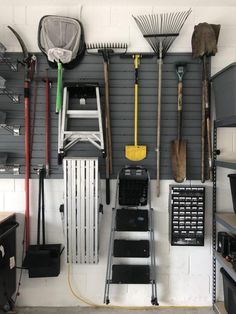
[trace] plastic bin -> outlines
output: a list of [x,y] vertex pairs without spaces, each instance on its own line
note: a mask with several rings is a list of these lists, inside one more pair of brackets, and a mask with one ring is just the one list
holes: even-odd
[[222,274],[223,278],[224,296],[224,302],[225,308],[228,313],[229,314],[235,314],[236,312],[236,283],[230,276],[222,267],[220,270]]
[[233,206],[235,214],[236,212],[236,174],[229,174],[228,176],[230,180],[231,191]]
[[211,78],[215,98],[216,120],[220,120],[227,117],[236,116],[236,63],[232,63],[217,73]]

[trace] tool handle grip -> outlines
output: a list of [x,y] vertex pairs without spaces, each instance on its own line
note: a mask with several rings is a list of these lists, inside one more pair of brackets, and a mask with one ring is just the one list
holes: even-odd
[[110,203],[110,182],[109,178],[106,178],[106,204],[109,205]]
[[181,138],[182,121],[182,96],[183,84],[180,80],[180,82],[178,82],[178,106],[177,110],[178,114],[177,121],[177,129],[178,133],[177,131],[178,140],[182,139]]
[[178,82],[178,111],[182,111],[183,95],[183,84],[182,82]]

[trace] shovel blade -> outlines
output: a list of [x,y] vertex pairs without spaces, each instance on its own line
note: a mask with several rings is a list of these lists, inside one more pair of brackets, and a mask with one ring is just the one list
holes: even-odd
[[171,142],[171,147],[172,165],[172,169],[174,180],[179,183],[183,182],[186,178],[186,149],[187,145],[186,141],[180,140],[175,140]]
[[137,146],[132,145],[127,145],[125,148],[125,157],[130,160],[133,161],[140,161],[146,158],[146,146],[141,146],[137,145]]

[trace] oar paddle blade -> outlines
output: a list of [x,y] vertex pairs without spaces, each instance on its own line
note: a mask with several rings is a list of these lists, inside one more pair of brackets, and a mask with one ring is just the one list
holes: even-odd
[[172,163],[172,167],[173,177],[175,181],[179,183],[183,182],[186,178],[186,150],[187,144],[186,146],[186,141],[180,140],[175,140],[171,142],[171,151]]
[[125,148],[125,157],[130,160],[133,161],[140,161],[146,158],[146,153],[147,151],[146,146],[142,146],[138,145],[137,146],[133,145],[127,145]]

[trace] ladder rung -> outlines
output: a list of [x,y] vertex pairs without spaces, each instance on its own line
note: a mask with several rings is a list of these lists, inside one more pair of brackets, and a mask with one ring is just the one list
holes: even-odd
[[96,119],[94,118],[98,119],[99,115],[99,114],[97,110],[67,110],[67,114],[68,118],[77,118],[92,119]]
[[148,231],[149,229],[148,210],[143,210],[137,209],[139,210],[123,209],[119,209],[117,210],[116,219],[116,231]]
[[146,258],[150,256],[149,240],[122,240],[116,239],[114,242],[114,247],[113,256],[116,257],[125,257],[142,258]]
[[73,135],[80,136],[78,135],[83,136],[89,136],[96,135],[100,135],[100,132],[98,131],[64,131],[63,133],[66,135]]
[[150,267],[147,265],[113,265],[112,268],[112,283],[115,284],[149,284],[150,282]]

